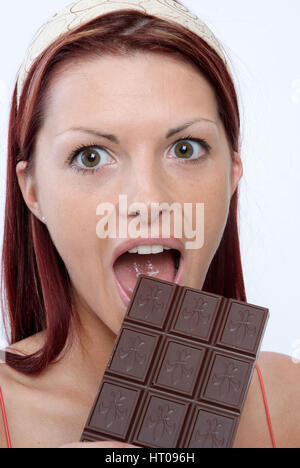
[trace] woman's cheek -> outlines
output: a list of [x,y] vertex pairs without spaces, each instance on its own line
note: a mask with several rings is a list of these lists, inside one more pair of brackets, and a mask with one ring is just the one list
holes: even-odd
[[230,203],[230,192],[228,188],[228,181],[224,177],[220,177],[216,181],[206,195],[204,205],[204,228],[205,235],[204,242],[208,249],[211,260],[220,244],[228,218]]
[[67,268],[71,274],[75,266],[80,269],[83,263],[87,261],[89,256],[94,254],[98,239],[96,233],[96,203],[91,199],[80,196],[69,188],[57,187],[57,190],[50,189],[45,191],[48,195],[47,211],[45,214],[47,221],[47,226],[49,233],[56,248],[63,260]]

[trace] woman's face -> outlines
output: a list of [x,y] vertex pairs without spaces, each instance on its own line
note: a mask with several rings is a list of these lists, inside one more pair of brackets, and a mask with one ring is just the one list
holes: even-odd
[[[19,163],[17,171],[20,186],[29,209],[40,219],[45,216],[50,236],[68,270],[78,303],[79,312],[97,315],[114,333],[118,332],[127,309],[119,294],[111,262],[114,250],[130,236],[127,231],[126,239],[118,236],[119,194],[126,195],[128,208],[132,202],[143,202],[149,209],[149,221],[152,203],[166,203],[170,206],[174,203],[204,204],[204,245],[199,249],[186,249],[181,284],[200,289],[203,285],[207,271],[221,240],[228,216],[230,200],[242,175],[242,166],[238,154],[232,159],[224,129],[218,114],[216,98],[211,87],[195,67],[174,58],[149,53],[126,57],[102,57],[78,61],[63,67],[53,81],[44,124],[38,135],[34,156],[34,169],[31,175],[24,176],[25,162]],[[107,202],[116,206],[117,224],[116,238],[100,238],[95,230],[101,217],[95,213],[98,205]],[[198,122],[166,139],[169,129],[177,128],[194,119]],[[94,147],[82,151],[69,163],[68,158],[78,147]],[[112,141],[95,133],[115,135],[119,141]],[[209,152],[202,143],[190,139],[190,137],[205,140],[211,148]],[[173,216],[170,237],[175,237]],[[182,244],[187,242],[183,228]],[[128,224],[134,217],[127,215]],[[137,262],[131,268],[140,268]]]

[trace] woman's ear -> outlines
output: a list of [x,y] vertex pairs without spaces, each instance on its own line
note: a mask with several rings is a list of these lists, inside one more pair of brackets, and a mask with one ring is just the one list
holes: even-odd
[[243,166],[242,161],[240,155],[236,152],[233,153],[234,159],[232,160],[231,179],[231,196],[234,194],[243,175]]
[[28,173],[26,170],[28,163],[27,161],[20,161],[16,167],[16,173],[19,185],[25,202],[30,211],[42,222],[42,217],[39,204],[37,197],[36,191],[36,187],[33,175]]

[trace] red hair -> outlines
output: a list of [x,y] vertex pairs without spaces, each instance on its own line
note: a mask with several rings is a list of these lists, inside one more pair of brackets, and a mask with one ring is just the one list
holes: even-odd
[[[59,64],[89,55],[126,55],[139,51],[170,55],[194,64],[211,85],[217,98],[219,115],[223,122],[231,151],[239,152],[240,118],[237,97],[233,82],[222,60],[212,48],[197,35],[176,23],[163,20],[144,13],[131,10],[123,10],[106,14],[62,36],[49,46],[34,64],[24,84],[18,111],[15,86],[11,107],[9,126],[6,196],[1,278],[1,299],[6,328],[10,326],[10,338],[7,334],[10,345],[46,329],[46,339],[42,348],[33,354],[25,356],[7,353],[7,362],[13,368],[26,374],[38,374],[51,363],[60,358],[69,340],[73,319],[77,319],[73,305],[68,272],[44,224],[39,221],[28,208],[23,198],[16,175],[16,163],[21,160],[28,161],[30,171],[36,136],[42,124],[50,81]],[[231,199],[229,215],[222,239],[208,270],[203,290],[244,301],[246,300],[240,253],[237,218],[238,188]]]

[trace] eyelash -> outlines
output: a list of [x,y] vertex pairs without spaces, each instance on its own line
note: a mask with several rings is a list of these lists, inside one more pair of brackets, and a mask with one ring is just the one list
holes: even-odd
[[[90,148],[100,148],[106,151],[109,151],[104,147],[97,144],[92,143],[87,145],[80,145],[72,150],[71,154],[67,160],[66,164],[76,171],[83,175],[88,173],[93,174],[97,172],[102,169],[102,166],[95,168],[89,169],[85,169],[72,164],[73,160],[83,151]],[[182,138],[174,142],[173,146],[182,141],[188,140],[196,142],[202,145],[208,154],[209,154],[211,150],[211,146],[204,139],[194,138],[190,135]],[[197,164],[202,163],[203,157],[195,159],[190,159],[182,160],[178,159],[179,164]]]

